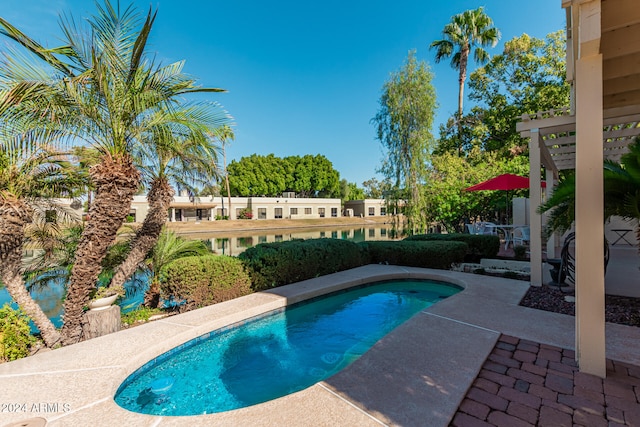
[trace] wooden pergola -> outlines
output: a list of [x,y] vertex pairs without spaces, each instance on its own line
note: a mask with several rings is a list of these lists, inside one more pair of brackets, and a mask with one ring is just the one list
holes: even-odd
[[[605,378],[606,371],[604,299],[604,249],[603,162],[605,158],[618,161],[628,146],[640,133],[640,5],[637,0],[561,0],[561,6],[566,10],[567,24],[567,78],[571,85],[571,108],[563,110],[543,112],[523,117],[517,128],[523,137],[529,138],[530,158],[531,278],[532,285],[540,285],[542,281],[542,218],[537,212],[541,197],[540,180],[544,167],[547,183],[552,183],[561,169],[576,169],[575,241],[576,247],[576,357],[581,371]],[[554,241],[547,243],[548,256],[553,256]],[[554,187],[548,184],[546,192],[552,193]]]

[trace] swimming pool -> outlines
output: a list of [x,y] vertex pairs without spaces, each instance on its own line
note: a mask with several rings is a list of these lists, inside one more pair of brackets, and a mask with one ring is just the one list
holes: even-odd
[[143,366],[127,378],[116,392],[115,402],[124,408],[136,412],[159,415],[194,415],[227,411],[265,402],[306,388],[333,375],[353,362],[385,335],[418,312],[441,300],[460,291],[459,287],[441,282],[422,280],[395,280],[375,283],[297,304],[282,310],[202,336],[164,354]]

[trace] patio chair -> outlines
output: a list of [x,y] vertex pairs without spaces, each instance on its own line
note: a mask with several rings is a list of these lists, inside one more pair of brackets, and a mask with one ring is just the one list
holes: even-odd
[[481,225],[481,232],[478,234],[491,235],[497,235],[497,227],[495,223],[489,222],[482,222]]
[[522,227],[517,227],[513,229],[512,241],[514,246],[517,245],[525,245],[529,244],[530,240],[530,226],[524,226]]

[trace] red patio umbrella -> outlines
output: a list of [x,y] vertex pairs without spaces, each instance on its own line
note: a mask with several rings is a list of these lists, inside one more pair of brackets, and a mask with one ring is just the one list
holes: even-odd
[[[496,190],[511,190],[529,188],[529,178],[512,174],[503,174],[464,189],[466,191]],[[507,194],[507,223],[509,218],[508,205],[508,191]],[[546,188],[546,183],[541,180],[541,187]]]
[[[529,178],[512,174],[503,174],[467,188],[466,187],[465,191],[494,190],[509,190],[529,188]],[[542,180],[541,185],[542,189],[546,187],[546,183]]]

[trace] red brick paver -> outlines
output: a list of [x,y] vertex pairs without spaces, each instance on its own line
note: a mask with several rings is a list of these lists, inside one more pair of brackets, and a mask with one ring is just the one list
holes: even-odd
[[607,360],[607,378],[603,379],[587,374],[578,372],[573,351],[502,335],[451,422],[450,427],[495,426],[573,426],[577,425],[592,426],[640,426],[640,367],[614,361]]

